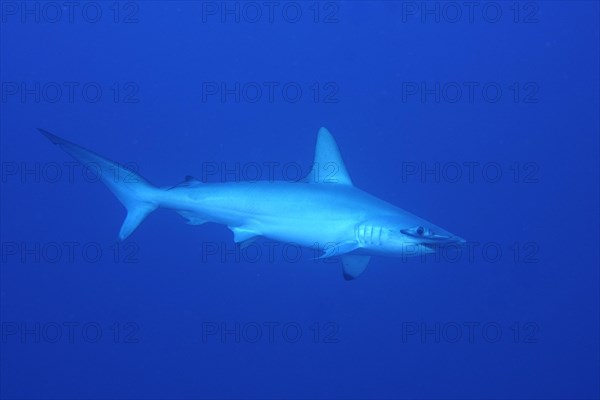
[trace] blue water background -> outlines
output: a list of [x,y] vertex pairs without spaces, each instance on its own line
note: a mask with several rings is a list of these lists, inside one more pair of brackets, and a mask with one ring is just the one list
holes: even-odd
[[[116,5],[122,12],[115,23],[113,3],[99,3],[104,16],[95,24],[76,14],[73,24],[65,17],[57,23],[2,12],[0,46],[2,88],[0,150],[2,164],[0,306],[3,335],[0,345],[0,397],[11,398],[597,398],[599,394],[599,189],[599,7],[597,2],[517,2],[526,15],[515,16],[513,3],[501,2],[502,18],[494,24],[476,13],[472,24],[465,13],[459,21],[407,13],[406,2],[320,2],[315,23],[314,3],[300,3],[304,17],[292,24],[277,11],[272,23],[265,14],[259,23],[203,13],[206,3],[153,1]],[[317,130],[325,125],[336,138],[355,185],[478,244],[473,258],[412,260],[375,257],[364,275],[352,282],[342,280],[340,263],[314,263],[311,253],[292,263],[278,250],[272,260],[264,253],[258,261],[202,255],[207,241],[234,250],[231,233],[222,225],[188,226],[178,214],[163,210],[153,213],[125,243],[115,244],[125,210],[103,185],[65,176],[70,158],[35,131],[39,126],[120,162],[137,166],[143,177],[160,186],[177,185],[187,174],[204,178],[207,166],[252,162],[297,163],[306,171],[312,160]],[[231,87],[266,83],[301,86],[304,97],[294,102],[277,89],[274,98],[211,94],[205,91],[215,83]],[[34,85],[100,84],[103,98],[93,103],[77,89],[73,98],[11,94],[15,86]],[[101,247],[104,256],[94,263],[76,250],[73,260],[63,253],[55,262],[34,247],[70,243]],[[56,162],[64,175],[54,183],[40,170]],[[448,174],[407,174],[407,168],[435,168],[437,162]],[[492,84],[503,89],[497,102],[483,96],[481,87]],[[503,173],[497,181],[481,174],[483,166],[491,163]],[[81,336],[85,324],[101,327],[102,337]],[[438,83],[449,91],[438,98],[422,90]],[[285,325],[302,328],[299,340],[281,333]],[[35,249],[22,257],[8,252],[15,244]],[[481,251],[484,244],[503,251],[497,260]],[[52,343],[52,331],[57,324],[63,336]],[[458,164],[463,175],[454,181],[450,175]],[[477,85],[471,102],[465,83]],[[71,341],[65,324],[74,324],[75,338]],[[457,85],[464,91],[456,102],[452,92]],[[254,327],[261,326],[262,336],[253,342]],[[269,339],[267,324],[275,326],[275,338]],[[21,175],[23,165],[39,172]],[[465,162],[476,167],[471,180]]]

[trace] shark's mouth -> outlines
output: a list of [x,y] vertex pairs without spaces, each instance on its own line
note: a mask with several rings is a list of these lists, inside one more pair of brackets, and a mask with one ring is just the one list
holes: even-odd
[[444,242],[438,242],[420,243],[420,245],[432,250],[438,250],[441,248],[451,246],[457,246],[457,247],[461,245],[461,241],[448,241]]

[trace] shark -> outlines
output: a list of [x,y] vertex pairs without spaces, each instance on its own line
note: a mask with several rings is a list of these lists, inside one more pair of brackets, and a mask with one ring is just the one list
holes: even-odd
[[353,280],[364,272],[373,256],[415,256],[439,251],[439,247],[464,244],[465,240],[409,212],[357,188],[354,184],[343,161],[339,148],[332,135],[324,126],[318,132],[314,160],[309,174],[301,180],[293,181],[203,182],[191,176],[175,186],[157,187],[132,170],[45,130],[37,128],[49,140],[84,165],[93,164],[101,180],[126,208],[126,216],[118,235],[120,241],[128,238],[148,215],[159,207],[173,210],[186,218],[189,225],[200,225],[209,222],[226,225],[233,233],[233,241],[243,247],[260,237],[311,248],[318,244],[322,253],[319,258],[340,257],[344,279]]

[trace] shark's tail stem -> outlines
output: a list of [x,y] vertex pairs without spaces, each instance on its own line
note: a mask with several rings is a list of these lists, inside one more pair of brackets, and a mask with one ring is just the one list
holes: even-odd
[[155,187],[133,171],[64,139],[42,129],[39,129],[42,134],[77,160],[88,167],[96,170],[100,178],[122,203],[127,208],[127,215],[119,233],[119,237],[122,241],[129,236],[145,218],[149,214],[158,207],[158,196],[161,189]]

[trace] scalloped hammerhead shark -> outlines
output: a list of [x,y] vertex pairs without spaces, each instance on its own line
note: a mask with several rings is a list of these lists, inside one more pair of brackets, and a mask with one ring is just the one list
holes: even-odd
[[121,240],[127,238],[151,212],[160,207],[174,210],[187,219],[189,224],[198,225],[209,222],[227,225],[233,233],[235,242],[243,246],[260,237],[314,248],[315,243],[321,244],[323,252],[320,258],[339,256],[342,261],[344,279],[351,280],[363,273],[370,261],[371,255],[396,256],[413,256],[434,252],[441,246],[452,244],[461,245],[464,240],[431,223],[355,187],[347,171],[334,138],[325,127],[319,130],[312,170],[305,178],[297,182],[283,181],[265,181],[206,183],[189,176],[181,184],[166,188],[156,187],[128,168],[39,128],[46,137],[84,165],[91,163],[100,170],[100,178],[128,210],[119,234]]

